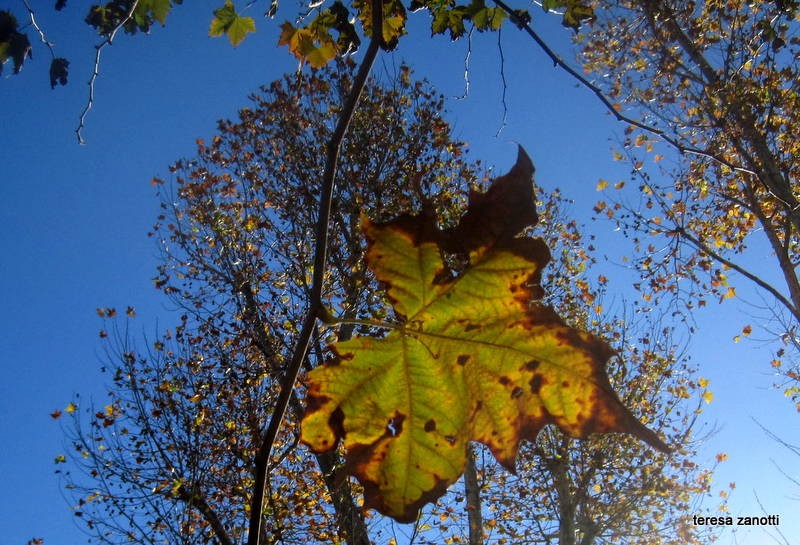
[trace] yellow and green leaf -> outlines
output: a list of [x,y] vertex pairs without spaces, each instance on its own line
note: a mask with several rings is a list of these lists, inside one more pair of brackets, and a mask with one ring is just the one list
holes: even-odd
[[209,32],[209,36],[216,37],[226,35],[233,46],[239,45],[245,38],[247,34],[256,30],[255,21],[250,17],[242,17],[236,12],[234,4],[231,0],[226,0],[222,7],[214,11],[214,17],[211,22]]
[[[381,225],[364,219],[363,228],[368,242],[367,263],[385,287],[399,321],[383,338],[363,336],[332,345],[338,359],[310,372],[306,412],[302,424],[302,440],[317,452],[332,450],[342,441],[348,453],[344,472],[355,476],[364,487],[366,505],[405,523],[414,520],[421,506],[438,498],[463,472],[468,441],[485,443],[500,463],[512,471],[520,441],[534,440],[544,425],[555,424],[571,435],[581,437],[597,432],[630,432],[663,451],[667,448],[655,434],[643,426],[621,403],[609,385],[604,365],[613,352],[604,341],[566,325],[551,308],[539,303],[541,270],[549,260],[549,252],[542,240],[516,235],[536,220],[532,183],[533,166],[522,149],[513,171],[495,181],[488,193],[470,195],[470,206],[456,228],[441,232],[430,215],[406,215]],[[456,274],[448,267],[445,254],[455,252],[467,257],[470,263]]]
[[[393,50],[396,46],[400,37],[406,33],[405,27],[407,16],[406,10],[400,0],[388,0],[383,3],[382,32],[382,48],[386,50]],[[367,36],[372,36],[372,2],[364,0],[354,0],[352,4],[355,9],[358,13],[358,17]]]

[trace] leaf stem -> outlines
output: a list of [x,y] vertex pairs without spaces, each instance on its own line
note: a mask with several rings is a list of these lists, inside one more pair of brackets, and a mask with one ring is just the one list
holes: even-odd
[[325,321],[326,325],[352,325],[392,330],[397,330],[402,328],[402,324],[384,322],[375,320],[371,320],[350,318],[345,318],[331,317],[329,320]]
[[[381,44],[382,32],[373,32],[367,50],[328,146],[322,184],[316,235],[313,277],[309,304],[291,361],[281,382],[281,389],[267,429],[264,433],[255,460],[255,483],[252,497],[247,545],[259,545],[261,535],[263,502],[267,479],[269,458],[292,395],[299,371],[306,356],[317,319],[326,315],[321,299],[327,255],[329,232],[328,226],[331,213],[336,170],[341,146]],[[383,8],[382,0],[372,0],[373,29],[381,29]]]

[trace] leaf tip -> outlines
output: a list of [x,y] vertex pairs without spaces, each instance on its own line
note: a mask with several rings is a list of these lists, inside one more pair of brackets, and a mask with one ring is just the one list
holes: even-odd
[[530,157],[522,145],[518,143],[518,153],[516,162],[511,172],[518,172],[522,176],[532,179],[535,172],[535,167]]

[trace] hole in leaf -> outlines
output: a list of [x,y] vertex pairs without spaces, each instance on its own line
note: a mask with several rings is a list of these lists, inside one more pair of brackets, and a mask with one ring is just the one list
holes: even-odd
[[395,437],[402,432],[402,425],[406,415],[400,413],[396,413],[388,422],[386,428],[387,431],[390,436]]

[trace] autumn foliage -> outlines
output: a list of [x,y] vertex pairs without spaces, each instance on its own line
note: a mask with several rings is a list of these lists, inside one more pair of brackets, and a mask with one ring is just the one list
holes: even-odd
[[[800,52],[797,2],[646,2],[598,3],[596,24],[585,30],[579,44],[585,71],[622,113],[645,123],[627,128],[616,158],[631,161],[631,179],[612,183],[595,210],[616,222],[634,242],[633,258],[642,279],[635,285],[644,298],[670,302],[675,310],[686,314],[710,303],[736,298],[738,287],[747,285],[764,300],[730,332],[736,341],[751,334],[757,322],[764,324],[764,334],[776,343],[771,368],[783,373],[785,394],[798,398],[798,323],[800,319],[800,282],[797,275],[798,249],[798,147],[796,135],[799,129],[797,56]],[[671,157],[670,146],[683,152],[679,158]]]
[[[472,440],[487,445],[501,464],[513,471],[521,440],[534,441],[544,425],[552,423],[574,436],[585,437],[594,432],[628,431],[667,451],[665,444],[630,415],[612,391],[603,369],[612,352],[602,341],[565,325],[552,309],[536,302],[541,272],[550,255],[541,238],[515,237],[519,231],[537,220],[532,192],[533,166],[523,149],[512,172],[496,180],[485,195],[473,195],[469,208],[455,229],[440,232],[430,214],[406,215],[378,225],[364,219],[368,263],[385,289],[399,323],[387,326],[390,333],[380,338],[360,336],[334,345],[337,360],[311,372],[301,439],[317,451],[328,451],[343,439],[348,461],[345,470],[355,474],[364,487],[366,503],[403,522],[413,522],[424,504],[436,500],[459,477],[466,462],[466,444]],[[443,252],[452,245],[468,251],[468,262],[456,277],[444,262]]]
[[[540,540],[544,526],[571,527],[590,517],[596,536],[631,535],[653,511],[645,508],[623,517],[610,509],[621,495],[658,507],[663,521],[675,521],[688,506],[683,498],[707,493],[709,486],[692,484],[700,469],[690,463],[692,408],[682,408],[697,387],[688,368],[677,367],[666,343],[637,354],[639,343],[617,335],[634,325],[588,318],[600,304],[586,274],[591,259],[581,245],[578,227],[562,217],[559,198],[535,190],[526,158],[488,191],[441,116],[443,100],[403,67],[393,88],[370,83],[345,144],[338,174],[341,184],[333,210],[323,301],[329,312],[318,328],[301,379],[269,460],[261,540],[291,543],[382,543],[406,534],[437,542],[466,542],[469,512],[485,514],[476,535],[511,544],[521,535]],[[341,95],[347,94],[352,66],[341,64],[316,74],[288,77],[262,90],[236,122],[222,121],[216,138],[198,142],[197,156],[173,164],[171,180],[153,180],[164,207],[152,233],[164,255],[154,283],[183,313],[175,325],[138,343],[133,340],[117,311],[102,309],[108,346],[109,398],[96,406],[79,399],[66,410],[72,453],[57,460],[80,516],[98,542],[238,543],[247,533],[254,481],[253,466],[309,294],[310,229],[314,222],[322,157],[307,152],[328,139]],[[466,460],[475,478],[433,488],[446,494],[415,517],[416,510],[432,499],[431,476],[409,476],[422,482],[415,496],[376,489],[403,467],[367,463],[379,449],[395,449],[398,437],[414,449],[434,438],[449,464],[439,477],[455,482]],[[348,397],[341,409],[326,404],[334,384],[352,379],[331,377],[335,352],[345,370],[349,363],[376,368],[387,394]],[[596,431],[629,430],[660,447],[661,441],[638,422],[641,418],[677,450],[672,461],[640,441],[617,433],[604,440],[575,441],[548,427],[530,444],[543,424],[558,423],[572,436]],[[399,373],[413,362],[438,404],[418,413],[399,392],[411,384]],[[299,422],[306,402],[317,414],[340,415],[300,429]],[[484,441],[516,476],[499,467],[482,449],[466,451],[469,440]],[[582,459],[589,455],[616,469],[581,465],[553,465],[553,460]],[[414,524],[397,526],[362,506],[367,503]],[[517,233],[536,221],[536,229],[547,243]],[[554,497],[552,491],[580,486],[585,494]],[[396,345],[415,346],[412,359],[397,356]],[[469,311],[454,313],[448,299],[469,305]],[[389,345],[385,369],[374,354]],[[631,417],[612,391],[610,383],[636,415]],[[575,393],[575,401],[555,395],[564,387]],[[315,454],[299,444],[301,439],[317,444]],[[557,318],[547,304],[557,305],[566,318]],[[339,437],[348,449],[329,449]],[[347,442],[363,437],[364,449]],[[554,471],[541,478],[541,463]],[[523,514],[539,512],[537,524]],[[626,355],[606,362],[615,350]],[[556,256],[549,267],[547,245]],[[668,536],[669,524],[657,529]]]

